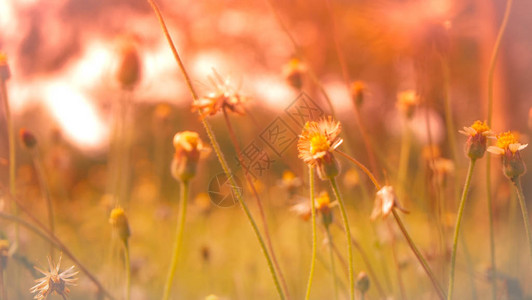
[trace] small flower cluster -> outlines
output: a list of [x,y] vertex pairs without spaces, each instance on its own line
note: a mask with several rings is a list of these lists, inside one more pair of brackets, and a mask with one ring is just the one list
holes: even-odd
[[[493,133],[485,122],[475,121],[471,127],[464,127],[464,131],[460,130],[459,132],[469,137],[466,143],[466,154],[472,159],[477,159],[483,157],[485,151],[501,156],[503,164],[503,172],[507,178],[513,181],[526,172],[526,167],[520,156],[520,151],[526,148],[528,144],[521,144],[514,133],[508,131],[497,135]],[[487,138],[497,138],[496,146],[487,146]]]

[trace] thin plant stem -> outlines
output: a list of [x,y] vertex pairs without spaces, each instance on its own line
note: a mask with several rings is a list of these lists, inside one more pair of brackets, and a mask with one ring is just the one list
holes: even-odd
[[[53,204],[51,199],[50,192],[46,179],[44,168],[41,158],[36,148],[32,152],[33,160],[41,190],[44,196],[46,202],[48,214],[48,218],[49,228],[52,234],[55,234],[55,230],[54,213]],[[50,245],[50,257],[54,257],[54,247],[52,243]]]
[[407,190],[406,185],[407,181],[406,180],[406,176],[408,172],[408,168],[409,156],[411,144],[411,131],[409,126],[410,124],[409,120],[407,120],[403,130],[403,135],[402,135],[400,152],[399,161],[398,173],[397,177],[398,183],[401,189],[399,189],[400,193],[398,195],[399,198],[402,199],[403,193]]
[[356,159],[341,151],[337,149],[335,151],[346,158],[360,168],[370,179],[378,191],[379,190],[381,189],[381,185],[380,185],[375,177],[370,170],[357,160]]
[[464,188],[460,202],[459,207],[455,229],[452,248],[451,257],[450,269],[449,284],[447,298],[448,300],[452,299],[453,294],[454,282],[454,277],[458,240],[465,203],[468,193],[472,176],[475,163],[476,159],[470,159],[470,161],[465,183]]
[[351,233],[349,225],[347,213],[345,207],[344,202],[339,191],[335,178],[329,178],[330,184],[332,188],[339,205],[347,241],[348,261],[348,271],[349,283],[350,299],[354,299],[355,294],[354,285],[354,262],[352,250],[352,244]]
[[[492,127],[493,109],[493,97],[495,69],[501,43],[509,18],[513,3],[513,0],[507,0],[503,18],[497,36],[492,53],[489,66],[488,75],[488,97],[487,120],[488,126]],[[495,251],[495,246],[492,203],[491,184],[491,164],[490,153],[487,153],[486,166],[486,178],[487,200],[488,217],[489,225],[491,266],[493,273],[495,279],[497,274],[496,268]],[[496,280],[492,280],[492,299],[495,300],[497,296],[497,291]]]
[[392,256],[397,272],[397,278],[401,299],[406,300],[406,293],[403,280],[400,266],[397,254],[397,248],[396,239],[393,233],[392,226],[391,228],[390,223],[388,223],[388,229],[390,233],[391,239],[391,248]]
[[[275,285],[280,298],[284,300],[286,297],[281,287],[279,279],[268,251],[257,225],[247,205],[243,200],[237,184],[225,159],[218,143],[208,122],[200,116],[201,117],[201,121],[205,129],[215,153],[225,174],[228,178],[231,184],[234,193],[239,203],[244,211],[249,222],[255,234],[267,263]],[[198,96],[192,84],[191,80],[172,40],[160,11],[154,0],[147,0],[154,11],[173,54],[183,76],[194,101],[198,101]]]
[[[3,101],[6,124],[8,136],[9,152],[9,190],[11,195],[16,195],[16,159],[15,142],[15,138],[13,122],[10,110],[8,95],[7,91],[6,80],[0,78],[0,93]],[[15,243],[14,248],[17,249],[19,244],[19,228],[18,223],[15,226]],[[19,212],[17,205],[13,206],[15,215],[18,216]]]
[[257,205],[261,219],[265,238],[273,263],[278,275],[285,293],[287,299],[291,299],[290,298],[287,285],[277,260],[271,239],[267,222],[263,207],[262,202],[250,175],[248,169],[244,164],[244,160],[242,159],[241,150],[238,143],[232,124],[228,116],[227,110],[223,108],[224,119],[226,123],[229,133],[231,139],[236,151],[238,160],[241,166],[243,167],[247,183],[250,188],[257,203]]
[[526,208],[526,203],[522,188],[520,178],[515,178],[517,179],[512,180],[517,192],[518,198],[520,205],[524,223],[526,233],[529,246],[530,255],[532,259],[532,234],[530,229],[530,225],[527,207]]
[[[310,199],[312,226],[312,252],[310,268],[305,299],[308,300],[310,299],[310,296],[315,267],[316,263],[317,243],[316,215],[314,188],[315,190],[314,177],[314,167],[309,165],[308,172],[309,170],[309,179]],[[333,276],[334,278],[334,271]]]
[[[356,248],[360,255],[369,275],[372,280],[372,284],[374,283],[381,298],[382,299],[386,299],[386,295],[383,289],[379,279],[376,275],[376,273],[373,268],[368,256],[358,241],[352,236],[351,235],[351,240],[354,247]],[[337,221],[333,223],[338,227],[342,229],[342,225]]]
[[[336,33],[336,24],[334,15],[330,0],[325,0],[327,10],[331,25],[331,34],[333,38],[335,50],[341,70],[341,72],[348,92],[350,89],[350,77],[345,57],[341,49],[339,39]],[[355,117],[355,122],[361,133],[362,139],[370,162],[370,166],[374,174],[377,174],[377,165],[373,149],[368,135],[367,130],[361,119],[359,108],[355,103],[354,107]]]
[[39,227],[36,226],[16,216],[0,212],[0,218],[9,221],[13,222],[22,226],[31,231],[45,240],[51,242],[67,256],[71,259],[74,263],[97,287],[99,292],[110,299],[115,299],[103,286],[98,280],[76,257],[63,243],[36,219],[20,206],[20,203],[17,202],[19,208],[27,214],[33,221],[37,223]]
[[124,241],[123,242],[124,254],[126,274],[126,300],[130,300],[131,288],[131,270],[130,255],[129,246],[127,240],[126,240]]
[[181,204],[180,204],[178,220],[176,231],[176,235],[174,239],[173,253],[164,289],[164,293],[162,299],[166,300],[169,299],[173,282],[174,279],[180,252],[182,247],[182,242],[186,217],[187,204],[188,200],[189,188],[189,180],[185,181],[181,181]]
[[[295,54],[302,58],[304,57],[303,52],[299,44],[294,37],[290,31],[288,27],[282,19],[277,9],[271,0],[266,0],[266,1],[272,10],[277,21],[283,30],[290,40],[293,46]],[[322,95],[325,99],[329,108],[334,119],[337,119],[335,110],[331,100],[324,87],[310,66],[307,67],[307,73],[312,81],[316,86],[319,90]]]
[[392,213],[399,227],[409,246],[422,266],[425,271],[438,295],[438,298],[442,300],[445,299],[445,294],[438,282],[430,267],[413,241],[405,227],[402,221],[395,208],[393,208]]
[[339,299],[338,288],[338,284],[336,274],[334,258],[334,252],[332,238],[329,225],[325,225],[325,228],[327,236],[329,249],[330,259],[331,268],[333,283],[334,292],[335,298],[333,299],[337,300]]

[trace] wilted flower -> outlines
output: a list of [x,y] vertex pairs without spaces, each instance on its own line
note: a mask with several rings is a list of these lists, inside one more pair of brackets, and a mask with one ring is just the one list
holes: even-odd
[[117,232],[120,239],[126,244],[128,239],[130,236],[130,230],[128,220],[124,210],[120,207],[116,207],[111,211],[110,215],[109,222]]
[[374,206],[370,219],[374,221],[377,217],[381,216],[384,218],[388,216],[393,209],[393,208],[397,208],[402,211],[406,213],[407,211],[403,208],[402,208],[398,202],[397,197],[392,186],[385,186],[379,190],[376,195]]
[[214,72],[213,76],[209,78],[214,90],[210,92],[205,96],[200,98],[192,104],[192,111],[198,110],[202,116],[211,116],[216,114],[222,109],[226,109],[243,116],[245,113],[244,103],[248,100],[231,86],[229,79],[223,79],[218,73]]
[[178,180],[187,181],[195,176],[198,162],[201,157],[208,154],[211,149],[204,145],[197,132],[184,131],[182,132],[178,132],[174,137],[173,142],[175,150],[174,158],[172,162],[171,169],[172,175]]
[[42,300],[53,294],[60,295],[65,299],[69,292],[68,286],[73,286],[77,279],[73,277],[79,273],[74,270],[75,266],[72,266],[63,272],[59,273],[60,265],[62,256],[60,256],[57,265],[54,267],[50,256],[48,259],[49,267],[50,271],[44,271],[38,268],[35,268],[45,276],[35,281],[38,283],[30,289],[30,293],[36,293],[34,299]]
[[303,76],[307,69],[306,65],[296,58],[292,58],[283,68],[283,75],[290,85],[294,88],[298,90],[302,89],[303,81]]
[[415,107],[419,104],[419,98],[415,91],[413,90],[408,90],[398,93],[397,97],[397,101],[396,105],[399,111],[403,113],[406,117],[407,119],[411,119],[413,115]]
[[298,157],[304,160],[308,165],[317,167],[319,177],[324,180],[336,176],[339,172],[337,163],[332,153],[342,142],[343,140],[338,137],[341,131],[341,123],[334,121],[330,116],[326,119],[322,119],[318,122],[310,121],[306,123],[301,134],[297,145],[299,154]]
[[311,216],[311,208],[308,200],[304,201],[302,201],[290,207],[290,210],[300,217],[305,221],[309,220]]
[[490,129],[488,125],[484,122],[478,120],[473,123],[472,127],[464,127],[463,130],[459,130],[460,133],[469,137],[466,143],[466,155],[472,159],[482,158],[486,150],[487,146],[487,138],[493,138],[495,135]]
[[514,134],[508,131],[509,132],[502,133],[497,136],[497,141],[496,146],[492,146],[488,147],[487,151],[497,155],[501,155],[503,164],[503,172],[510,180],[514,180],[526,172],[526,167],[520,156],[520,151],[526,148],[528,144],[520,144]]

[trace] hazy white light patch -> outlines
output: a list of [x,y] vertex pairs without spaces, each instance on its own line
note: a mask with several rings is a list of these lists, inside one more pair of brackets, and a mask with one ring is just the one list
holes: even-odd
[[110,67],[113,57],[112,49],[100,42],[91,42],[87,47],[83,56],[79,58],[75,64],[68,72],[68,78],[71,78],[77,86],[86,87],[91,87],[97,85],[101,85],[106,81],[106,77],[109,77]]
[[295,100],[298,95],[278,76],[270,75],[265,75],[261,76],[256,76],[252,82],[245,84],[252,87],[249,92],[253,91],[253,93],[257,98],[266,100],[265,101],[264,105],[274,109],[285,109]]
[[159,101],[163,99],[166,101],[179,102],[184,99],[185,92],[182,75],[178,71],[178,67],[171,52],[168,49],[168,44],[164,40],[156,47],[152,48],[148,51],[140,52],[142,67],[142,76],[141,85],[138,92],[144,95],[149,95],[149,97],[142,97]]
[[49,82],[44,89],[44,97],[47,107],[58,121],[68,137],[80,146],[94,150],[98,149],[106,142],[107,136],[107,130],[91,102],[82,94],[79,91],[72,88],[67,83]]
[[192,65],[192,71],[199,80],[204,83],[207,83],[207,77],[212,75],[212,69],[216,70],[224,79],[228,76],[235,78],[229,74],[226,72],[234,72],[239,70],[235,70],[230,58],[228,57],[222,52],[218,50],[209,50],[202,52],[198,53],[194,59]]
[[[336,111],[348,111],[352,114],[352,105],[350,100],[350,96],[345,84],[342,81],[336,80],[325,83],[325,88],[327,92]],[[326,111],[330,111],[328,107],[326,108],[321,108]]]
[[15,15],[11,1],[5,0],[0,0],[0,28],[5,35],[5,31],[10,27],[16,24],[15,19]]

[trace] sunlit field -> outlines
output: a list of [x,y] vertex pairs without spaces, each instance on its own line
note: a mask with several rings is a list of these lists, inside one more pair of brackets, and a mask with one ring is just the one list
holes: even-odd
[[132,1],[0,0],[0,300],[17,299],[199,299],[204,300],[295,299],[532,299],[532,228],[528,217],[532,203],[532,177],[526,168],[532,164],[532,147],[527,147],[532,133],[532,73],[531,2],[510,0],[304,1],[202,1],[138,0]]

